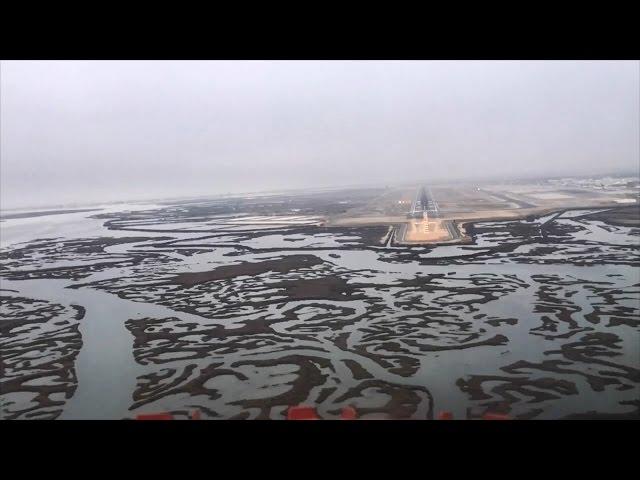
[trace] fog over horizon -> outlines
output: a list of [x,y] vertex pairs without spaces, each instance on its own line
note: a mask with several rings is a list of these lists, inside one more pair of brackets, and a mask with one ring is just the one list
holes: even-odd
[[70,204],[363,184],[393,184],[421,180],[450,181],[492,176],[509,177],[601,174],[637,170],[640,153],[640,61],[1,61],[0,70],[0,205],[3,209]]

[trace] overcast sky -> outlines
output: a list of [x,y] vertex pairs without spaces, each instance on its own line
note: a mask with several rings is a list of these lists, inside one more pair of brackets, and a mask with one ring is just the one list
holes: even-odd
[[2,61],[0,67],[1,207],[6,208],[75,202],[197,195],[290,188],[469,177],[475,175],[583,174],[639,168],[639,62],[330,61],[210,61],[206,62],[106,61]]

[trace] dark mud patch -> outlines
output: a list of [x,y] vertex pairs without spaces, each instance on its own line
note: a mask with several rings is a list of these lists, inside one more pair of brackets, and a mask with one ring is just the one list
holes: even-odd
[[5,419],[55,419],[61,414],[66,403],[72,396],[78,386],[75,371],[75,360],[82,345],[81,335],[78,329],[80,320],[84,317],[84,308],[77,306],[69,307],[41,300],[3,293],[0,297],[0,370],[2,374],[0,378],[0,418]]
[[583,216],[586,218],[593,220],[599,220],[610,225],[628,227],[640,227],[640,204],[611,209],[603,212],[599,212]]
[[319,278],[277,282],[272,284],[273,288],[282,289],[285,293],[287,298],[294,300],[312,300],[316,299],[337,300],[352,300],[360,298],[366,298],[362,295],[354,295],[354,287],[349,285],[345,279],[335,276],[328,276]]
[[69,209],[67,210],[56,210],[40,211],[19,213],[7,214],[0,214],[0,220],[17,219],[38,217],[45,216],[57,215],[74,213],[95,211],[102,210],[100,209]]
[[373,376],[364,368],[360,364],[353,360],[349,359],[345,359],[344,362],[351,371],[353,373],[353,377],[357,380],[361,380],[373,378]]
[[175,276],[167,282],[181,285],[188,288],[200,284],[213,281],[229,279],[241,276],[253,276],[271,272],[286,274],[293,270],[304,268],[309,268],[324,262],[319,258],[312,255],[291,255],[280,259],[261,261],[263,262],[243,262],[237,265],[225,265],[210,271],[205,272],[183,273]]
[[[335,402],[353,405],[361,418],[365,419],[372,414],[384,414],[387,418],[399,420],[404,419],[433,419],[433,399],[429,390],[421,386],[400,385],[378,380],[366,380],[351,388],[337,399]],[[363,401],[363,397],[371,398],[373,392],[377,392],[374,398],[379,398],[378,406],[368,406],[367,402]],[[427,405],[424,418],[417,418],[418,407],[425,404]],[[338,414],[338,410],[330,413]]]

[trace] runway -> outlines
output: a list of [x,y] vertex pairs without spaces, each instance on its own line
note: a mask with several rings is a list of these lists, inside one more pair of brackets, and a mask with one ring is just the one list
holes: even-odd
[[412,204],[410,215],[413,218],[423,217],[425,212],[429,218],[439,218],[440,213],[438,204],[433,195],[430,188],[421,185],[416,191],[416,195]]

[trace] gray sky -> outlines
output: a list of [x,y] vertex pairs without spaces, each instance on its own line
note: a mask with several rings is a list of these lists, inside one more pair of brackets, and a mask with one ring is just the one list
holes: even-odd
[[420,178],[455,179],[476,175],[583,174],[622,169],[637,169],[639,154],[639,62],[538,61],[528,62],[440,61],[216,61],[202,62],[180,61],[2,61],[0,66],[1,128],[0,197],[2,208],[55,204],[306,187],[408,181]]

